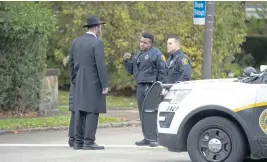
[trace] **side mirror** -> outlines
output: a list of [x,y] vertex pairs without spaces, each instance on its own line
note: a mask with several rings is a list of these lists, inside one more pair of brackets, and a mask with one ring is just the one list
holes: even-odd
[[260,69],[261,72],[267,69],[267,65],[262,65],[261,64]]
[[243,75],[247,77],[249,77],[256,73],[257,71],[252,67],[246,67],[243,72]]

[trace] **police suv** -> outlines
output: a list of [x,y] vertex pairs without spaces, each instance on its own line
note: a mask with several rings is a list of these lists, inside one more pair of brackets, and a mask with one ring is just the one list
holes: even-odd
[[[143,113],[148,116],[153,112],[157,114],[156,125],[158,135],[159,145],[166,147],[169,151],[176,152],[188,152],[192,162],[242,162],[244,158],[253,159],[260,159],[267,158],[267,70],[263,70],[257,75],[254,68],[246,68],[244,71],[246,78],[217,79],[188,81],[169,85],[156,82],[150,89],[144,102]],[[148,121],[143,124],[144,128],[152,128],[152,124]],[[149,140],[149,131],[146,135]],[[150,122],[153,117],[150,116]]]

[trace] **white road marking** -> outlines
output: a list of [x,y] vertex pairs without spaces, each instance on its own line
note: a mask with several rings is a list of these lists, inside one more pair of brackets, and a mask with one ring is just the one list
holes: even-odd
[[[69,145],[67,144],[0,144],[0,147],[69,147]],[[142,146],[130,145],[104,145],[98,144],[107,148],[149,148],[154,149],[165,148],[161,146],[157,147]]]

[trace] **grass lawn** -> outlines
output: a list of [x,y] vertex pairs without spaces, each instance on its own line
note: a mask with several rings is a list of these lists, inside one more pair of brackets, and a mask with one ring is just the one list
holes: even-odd
[[[70,116],[68,108],[69,98],[69,92],[67,91],[59,91],[59,109],[60,113],[58,116],[42,117],[11,117],[5,116],[4,118],[0,119],[0,130],[2,129],[7,130],[11,130],[23,128],[35,128],[46,127],[65,126],[69,126]],[[115,108],[132,109],[137,107],[135,98],[133,96],[132,98],[128,97],[121,97],[107,96],[107,107],[110,109]],[[125,120],[118,118],[114,117],[110,117],[103,115],[102,117],[100,114],[99,120],[99,124],[108,123],[112,123],[125,121]]]
[[[133,109],[137,108],[136,100],[135,97],[121,97],[111,96],[107,96],[107,107],[111,109],[112,108],[118,108],[129,109]],[[66,109],[66,105],[70,104],[69,103],[69,92],[67,91],[59,91],[59,105],[64,105]],[[64,107],[60,106],[60,110],[65,112]]]
[[[64,126],[68,126],[69,124],[70,119],[70,115],[67,115],[63,116],[58,116],[46,117],[26,118],[12,118],[0,119],[0,131],[1,129],[6,130],[12,130],[22,128],[34,128],[47,127]],[[121,122],[125,120],[123,120],[119,118],[103,116],[100,115],[99,118],[99,124]]]

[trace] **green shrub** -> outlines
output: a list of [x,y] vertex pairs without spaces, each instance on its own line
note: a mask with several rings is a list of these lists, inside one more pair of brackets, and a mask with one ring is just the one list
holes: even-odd
[[55,31],[55,20],[49,9],[42,7],[40,3],[32,2],[0,2],[0,69],[0,111],[11,111],[22,112],[28,110],[35,110],[38,108],[39,92],[40,83],[43,76],[43,71],[45,67],[46,53],[48,41],[48,36]]

